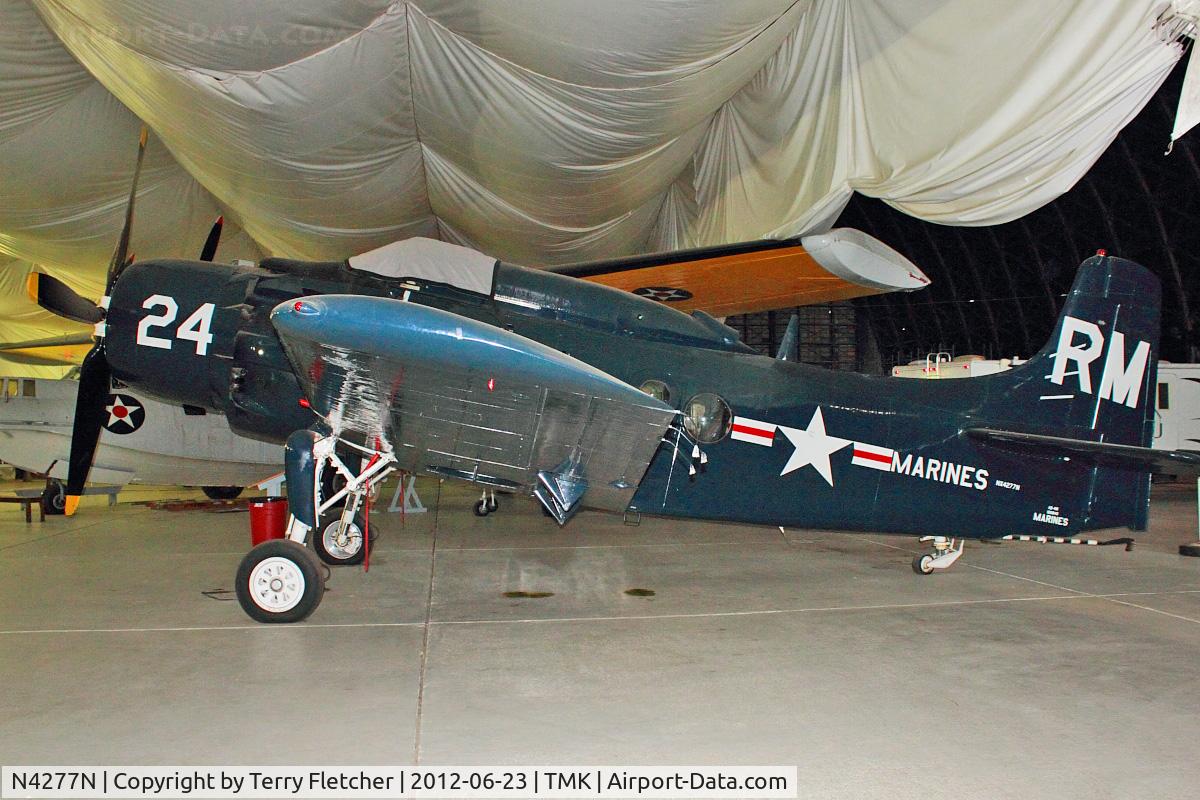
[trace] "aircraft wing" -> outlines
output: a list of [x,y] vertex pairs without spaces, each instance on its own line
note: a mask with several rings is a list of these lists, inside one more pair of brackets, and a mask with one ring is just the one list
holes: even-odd
[[0,344],[0,358],[19,364],[41,366],[67,366],[79,364],[93,345],[93,339],[91,333],[80,333],[50,338],[12,343]]
[[1045,456],[1066,456],[1106,466],[1177,475],[1190,474],[1200,475],[1200,451],[1185,450],[1169,451],[1136,446],[982,428],[972,428],[965,431],[968,437],[1011,450]]
[[857,230],[844,228],[791,240],[764,241],[554,267],[550,271],[592,281],[665,302],[682,311],[701,310],[718,317],[847,299],[894,291],[909,291],[923,288],[931,282],[913,263],[881,242]]
[[272,312],[272,320],[314,410],[328,421],[337,435],[372,443],[377,436],[392,446],[402,469],[437,474],[519,491],[550,492],[568,517],[586,492],[587,506],[624,511],[677,411],[618,379],[567,355],[509,331],[442,310],[393,299],[346,295],[322,295],[283,303]]

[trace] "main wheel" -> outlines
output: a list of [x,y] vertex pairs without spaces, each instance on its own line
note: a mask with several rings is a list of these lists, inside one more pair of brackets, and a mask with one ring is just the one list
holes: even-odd
[[213,500],[233,500],[240,496],[243,491],[243,487],[237,486],[202,486],[202,491],[207,497]]
[[265,542],[252,549],[243,559],[238,568],[235,587],[238,600],[243,610],[254,620],[266,623],[290,623],[302,620],[309,616],[320,604],[324,591],[324,584],[319,563],[311,551],[291,540],[279,539]]
[[914,557],[911,563],[913,569],[917,574],[928,575],[933,573],[934,569],[931,565],[934,557],[928,553],[920,555]]
[[65,486],[61,481],[53,480],[48,483],[41,496],[41,503],[46,515],[60,515],[64,514],[65,508]]
[[489,511],[487,503],[481,499],[474,504],[473,509],[474,514],[479,517],[484,517],[488,515]]
[[[339,535],[340,514],[334,517],[329,523],[315,531],[312,539],[313,549],[319,558],[327,564],[335,566],[344,565],[356,565],[362,563],[366,552],[363,547],[365,520],[360,511]],[[374,543],[373,539],[369,545],[373,548]]]

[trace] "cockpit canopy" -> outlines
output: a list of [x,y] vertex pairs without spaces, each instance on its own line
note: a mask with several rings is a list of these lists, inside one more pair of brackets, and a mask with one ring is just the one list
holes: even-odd
[[409,279],[439,283],[494,299],[505,305],[507,312],[558,320],[614,332],[721,349],[748,350],[738,339],[735,331],[701,312],[689,316],[656,302],[592,282],[500,262],[494,258],[467,247],[422,237],[416,237],[392,243],[350,258],[349,268],[393,280]]
[[462,246],[423,237],[415,237],[394,242],[352,257],[348,260],[349,268],[373,273],[386,278],[408,278],[438,282],[483,295],[491,295],[497,260],[478,251]]

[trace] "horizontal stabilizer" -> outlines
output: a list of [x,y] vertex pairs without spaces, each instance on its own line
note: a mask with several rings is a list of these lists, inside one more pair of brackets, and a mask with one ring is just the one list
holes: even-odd
[[972,428],[965,431],[966,435],[973,439],[1014,451],[1044,456],[1059,456],[1075,458],[1102,466],[1175,475],[1188,474],[1200,475],[1200,451],[1185,450],[1169,451],[1137,446],[983,428]]

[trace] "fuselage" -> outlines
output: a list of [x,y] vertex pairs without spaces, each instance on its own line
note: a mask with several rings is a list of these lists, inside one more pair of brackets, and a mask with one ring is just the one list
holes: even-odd
[[703,398],[720,435],[712,442],[699,441],[699,459],[689,438],[678,436],[660,446],[634,497],[630,512],[793,526],[986,537],[1026,533],[1057,534],[1129,523],[1128,516],[1110,514],[1095,470],[1069,469],[1061,458],[1033,458],[980,445],[962,434],[967,427],[987,425],[1039,430],[1027,407],[1010,402],[1014,381],[1038,380],[1029,370],[954,382],[916,382],[829,371],[761,356],[738,341],[735,332],[710,318],[685,315],[655,302],[573,278],[498,264],[490,295],[471,292],[435,282],[377,277],[339,264],[267,261],[255,268],[172,261],[138,263],[124,272],[113,291],[107,325],[106,353],[117,378],[170,401],[220,410],[238,433],[277,442],[316,421],[267,316],[276,305],[312,294],[367,294],[428,305],[505,329],[571,355],[635,387],[654,385],[669,405],[686,412]]
[[[280,447],[234,435],[221,416],[190,414],[179,406],[156,401],[133,389],[122,388],[111,393],[106,403],[106,416],[90,475],[94,482],[122,485],[128,483],[174,484],[209,486],[243,486],[262,480],[278,472],[282,451]],[[21,392],[5,392],[0,399],[0,459],[22,469],[60,479],[66,479],[78,382],[65,380],[7,378],[8,386],[20,383]]]

